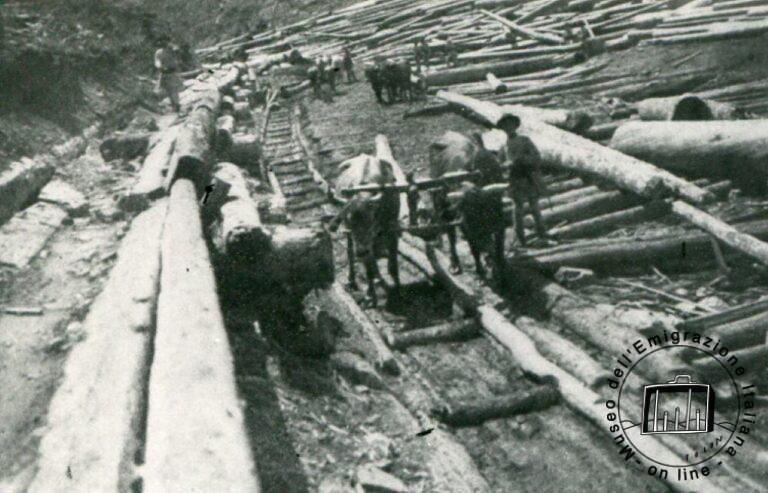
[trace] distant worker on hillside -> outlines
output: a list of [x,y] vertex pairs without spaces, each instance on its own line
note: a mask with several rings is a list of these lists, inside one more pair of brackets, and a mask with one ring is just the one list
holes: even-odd
[[355,72],[354,67],[354,63],[352,55],[350,50],[348,46],[345,46],[343,50],[343,62],[344,70],[347,76],[347,83],[350,84],[354,82],[358,82]]
[[177,73],[179,65],[178,58],[173,46],[170,41],[170,38],[166,36],[160,39],[160,48],[155,52],[154,59],[154,65],[159,74],[157,85],[160,93],[164,94],[168,97],[175,112],[180,112],[179,93],[183,87],[183,83]]
[[497,122],[497,128],[505,132],[507,136],[507,165],[509,169],[509,181],[510,193],[514,203],[514,226],[517,238],[522,246],[526,245],[524,225],[525,207],[526,201],[534,219],[536,231],[540,238],[546,239],[547,235],[538,203],[540,194],[544,191],[540,168],[540,154],[534,143],[526,136],[518,135],[517,130],[522,122],[516,115],[506,114]]

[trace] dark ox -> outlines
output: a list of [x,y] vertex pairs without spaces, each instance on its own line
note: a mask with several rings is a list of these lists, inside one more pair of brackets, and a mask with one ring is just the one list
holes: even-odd
[[410,64],[406,61],[386,61],[381,68],[381,74],[383,85],[387,95],[388,103],[392,104],[398,101],[413,101],[415,98],[415,93],[411,77],[411,69]]
[[[448,199],[448,186],[440,187],[432,195],[436,223],[448,223],[461,218],[461,229],[470,247],[478,273],[481,277],[485,277],[485,269],[482,262],[481,253],[490,253],[494,266],[494,272],[498,275],[503,264],[505,228],[506,224],[501,193],[484,193],[482,186],[503,182],[503,174],[497,154],[485,148],[480,134],[474,134],[471,138],[456,132],[448,131],[429,146],[430,178],[439,178],[449,172],[468,171],[477,171],[479,175],[470,182],[463,185],[463,194],[457,204],[451,204]],[[454,227],[449,227],[447,231],[450,247],[451,272],[456,273],[462,272],[456,249],[456,233]]]
[[381,71],[381,67],[378,65],[370,65],[365,67],[364,74],[367,80],[368,80],[375,95],[378,103],[383,103],[382,92],[384,85],[383,77]]
[[[365,268],[367,283],[367,299],[372,306],[376,306],[377,300],[374,281],[382,278],[377,265],[378,258],[386,257],[388,261],[388,271],[395,284],[395,295],[399,294],[400,283],[399,278],[398,253],[400,198],[397,192],[384,190],[376,193],[365,192],[356,194],[345,206],[335,222],[342,220],[350,233],[348,246],[349,260],[349,281],[352,288],[357,289],[355,277],[355,253]],[[340,174],[336,182],[338,189],[342,189],[371,184],[385,185],[396,183],[392,167],[389,162],[364,154],[346,161],[340,165]]]

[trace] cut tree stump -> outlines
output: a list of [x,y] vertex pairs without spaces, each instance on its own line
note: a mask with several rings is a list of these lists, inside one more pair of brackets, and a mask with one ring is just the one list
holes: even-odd
[[175,491],[209,491],[256,492],[260,490],[234,379],[234,367],[206,245],[203,237],[195,186],[191,181],[182,178],[175,181],[171,191],[162,240],[162,267],[157,312],[157,324],[149,387],[143,491],[149,493]]
[[94,301],[83,324],[85,339],[74,346],[66,361],[63,379],[51,402],[40,446],[36,475],[28,491],[44,493],[80,491],[131,491],[136,477],[135,456],[141,452],[151,340],[155,324],[154,318],[160,278],[160,240],[167,207],[166,202],[159,202],[154,207],[135,218],[119,249],[116,262],[103,289]]

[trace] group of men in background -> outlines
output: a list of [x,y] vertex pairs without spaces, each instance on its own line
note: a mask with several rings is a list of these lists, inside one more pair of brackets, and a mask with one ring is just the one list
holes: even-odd
[[[332,102],[333,97],[337,92],[337,81],[345,74],[348,85],[359,81],[355,72],[353,57],[349,47],[345,46],[341,56],[321,55],[317,57],[307,71],[307,75],[315,97],[322,98]],[[328,89],[327,93],[322,90],[325,84]]]

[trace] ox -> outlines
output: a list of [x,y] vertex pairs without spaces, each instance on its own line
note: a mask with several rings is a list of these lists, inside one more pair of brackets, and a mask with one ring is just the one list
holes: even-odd
[[[478,275],[485,277],[485,270],[481,257],[481,253],[489,253],[492,259],[495,274],[500,273],[503,262],[506,221],[503,210],[502,193],[487,193],[481,189],[484,185],[503,182],[503,171],[498,154],[485,148],[481,134],[477,133],[470,138],[460,133],[448,131],[429,146],[429,170],[431,178],[441,178],[447,173],[464,171],[477,173],[471,182],[463,183],[464,190],[457,204],[453,205],[448,201],[448,186],[442,186],[432,193],[435,222],[446,224],[461,218],[461,228],[473,255]],[[448,226],[447,233],[450,249],[451,272],[456,273],[462,272],[456,249],[456,232],[454,226]]]
[[[386,257],[388,261],[388,271],[395,284],[395,297],[399,294],[400,285],[398,259],[398,253],[400,200],[397,192],[392,190],[384,190],[376,193],[365,192],[359,193],[349,200],[332,224],[332,229],[343,221],[349,232],[348,242],[349,280],[352,289],[357,289],[355,270],[355,254],[359,257],[365,269],[367,282],[367,302],[376,307],[377,301],[374,281],[382,278],[377,265],[378,258]],[[395,180],[392,165],[388,162],[366,154],[362,154],[342,163],[339,168],[340,173],[335,185],[339,190],[370,184],[381,185],[394,184]]]

